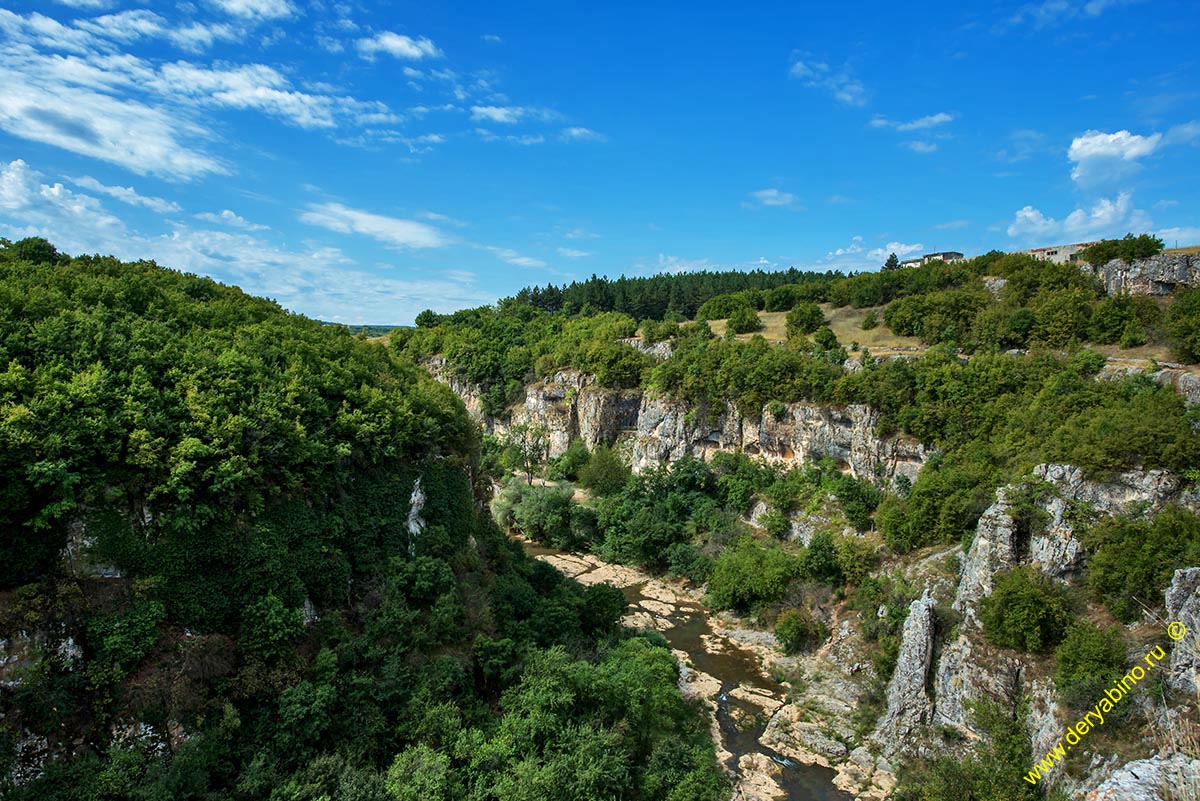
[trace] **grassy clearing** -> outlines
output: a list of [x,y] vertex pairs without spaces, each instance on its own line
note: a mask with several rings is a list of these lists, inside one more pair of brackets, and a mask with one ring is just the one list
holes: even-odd
[[[826,322],[842,344],[847,346],[856,341],[863,347],[869,348],[873,354],[887,353],[892,350],[917,348],[923,350],[920,340],[914,337],[899,336],[891,332],[882,322],[884,306],[856,309],[849,307],[834,308],[829,304],[820,304],[826,315]],[[786,312],[759,312],[759,317],[765,328],[759,332],[768,342],[781,343],[786,341]],[[861,323],[868,313],[874,311],[880,324],[875,328],[870,330],[862,330]],[[710,320],[710,325],[715,335],[724,337],[727,320]],[[748,341],[754,334],[737,335],[738,340]]]

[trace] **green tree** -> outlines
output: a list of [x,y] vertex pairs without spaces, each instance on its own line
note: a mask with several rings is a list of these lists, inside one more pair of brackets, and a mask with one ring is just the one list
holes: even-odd
[[599,496],[611,495],[622,490],[631,472],[618,453],[604,443],[600,443],[592,452],[586,465],[579,470],[580,482]]
[[888,257],[882,268],[884,270],[897,270],[901,266],[897,256],[893,251]]
[[763,325],[757,313],[751,308],[746,306],[735,308],[728,319],[727,324],[730,330],[738,334],[751,333],[762,329]]
[[505,439],[506,443],[505,460],[510,469],[516,470],[525,474],[529,485],[533,484],[533,479],[547,458],[549,447],[549,433],[547,427],[540,423],[522,423],[511,427]]
[[786,316],[786,324],[789,340],[798,336],[811,334],[818,330],[824,323],[825,318],[824,313],[817,304],[810,301],[802,301],[793,307]]
[[1032,652],[1040,652],[1052,648],[1063,639],[1074,616],[1071,599],[1065,587],[1056,583],[1044,574],[1031,568],[1022,567],[996,574],[993,593],[981,602],[981,615],[985,634],[991,642],[999,646]]

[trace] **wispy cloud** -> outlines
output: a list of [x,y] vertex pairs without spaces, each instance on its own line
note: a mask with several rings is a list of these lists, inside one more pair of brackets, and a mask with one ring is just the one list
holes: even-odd
[[918,253],[925,249],[924,245],[920,243],[905,243],[897,241],[888,242],[885,246],[868,251],[867,255],[870,259],[877,260],[885,259],[892,253],[896,254],[899,258]]
[[880,128],[890,128],[904,132],[928,129],[947,124],[955,119],[955,115],[945,112],[941,112],[934,114],[914,119],[907,122],[895,121],[882,116],[876,116],[867,124],[871,127]]
[[442,57],[442,52],[431,40],[425,37],[415,38],[385,30],[370,37],[358,39],[355,44],[360,56],[371,61],[382,53],[401,59],[417,61],[428,58],[434,59]]
[[600,238],[600,234],[581,228],[576,228],[567,232],[563,235],[565,239],[572,240],[587,240]]
[[561,138],[565,141],[589,141],[602,142],[607,141],[607,137],[603,134],[585,127],[570,127],[562,129]]
[[177,203],[158,197],[142,195],[135,191],[133,187],[109,186],[104,184],[89,175],[69,180],[77,186],[107,195],[129,205],[146,208],[161,214],[178,213],[181,209]]
[[1008,26],[1013,27],[1028,25],[1036,29],[1049,28],[1072,21],[1096,18],[1109,9],[1137,3],[1141,0],[1069,0],[1044,0],[1040,2],[1024,4],[1006,21]]
[[232,227],[248,231],[256,231],[267,230],[267,226],[249,222],[245,219],[231,210],[225,209],[219,213],[205,212],[194,215],[196,219],[208,222]]
[[970,224],[969,220],[963,219],[957,219],[933,225],[932,227],[936,230],[959,230],[967,228]]
[[341,233],[366,235],[391,247],[419,249],[445,247],[450,240],[435,227],[420,222],[387,216],[348,207],[338,203],[309,204],[299,218],[304,223]]
[[919,154],[930,154],[937,151],[938,145],[935,143],[924,141],[910,141],[903,143],[903,146]]
[[516,266],[534,268],[539,268],[547,266],[545,262],[536,258],[525,256],[516,251],[509,248],[493,246],[480,245],[479,248],[493,254],[506,263]]
[[758,205],[772,207],[794,207],[797,198],[794,194],[780,190],[776,188],[767,188],[750,192],[749,195]]
[[295,7],[287,0],[205,0],[208,4],[222,10],[226,13],[244,20],[273,19],[279,19],[289,17],[296,13]]
[[587,257],[592,255],[592,252],[568,248],[560,247],[556,249],[558,254],[566,258],[573,259],[578,259]]
[[789,69],[789,77],[800,81],[807,87],[816,88],[829,92],[836,100],[847,105],[862,106],[866,104],[868,96],[865,86],[853,76],[848,65],[838,69],[831,68],[827,62],[795,58]]

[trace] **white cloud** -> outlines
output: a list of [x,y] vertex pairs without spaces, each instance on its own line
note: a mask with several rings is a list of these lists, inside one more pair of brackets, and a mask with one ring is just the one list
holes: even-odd
[[1054,233],[1058,230],[1058,224],[1053,218],[1048,218],[1039,210],[1028,204],[1014,214],[1014,221],[1007,227],[1007,232],[1010,237],[1039,236],[1044,236]]
[[483,141],[488,142],[504,141],[515,144],[528,146],[542,143],[546,140],[543,135],[539,134],[511,135],[498,135],[487,129],[481,128],[476,128],[475,132]]
[[902,259],[906,256],[924,251],[924,245],[920,243],[889,242],[883,247],[870,250],[867,254],[868,258],[875,260],[886,259],[890,254],[895,253],[898,257]]
[[0,166],[0,234],[9,237],[44,236],[67,253],[107,253],[126,260],[153,259],[164,266],[213,277],[236,285],[253,294],[270,297],[291,310],[329,321],[349,323],[410,323],[418,312],[428,307],[442,313],[493,302],[495,293],[476,288],[474,274],[463,270],[442,271],[435,279],[419,273],[410,279],[386,276],[360,269],[338,249],[306,242],[296,249],[284,248],[249,233],[194,229],[180,224],[164,235],[147,235],[127,228],[122,221],[107,213],[95,198],[41,182],[41,176],[20,159]]
[[757,202],[764,206],[781,207],[791,206],[796,200],[796,195],[774,188],[768,188],[755,191],[749,193],[750,197],[754,198]]
[[425,211],[418,214],[419,217],[436,222],[440,222],[458,227],[467,227],[467,223],[444,214],[430,211]]
[[1155,234],[1163,239],[1166,247],[1175,247],[1177,242],[1182,246],[1200,244],[1200,227],[1173,227],[1161,229]]
[[899,122],[877,115],[867,124],[871,127],[882,128],[892,128],[903,132],[928,129],[949,123],[955,119],[954,115],[944,112],[940,112],[935,114],[915,119],[908,122]]
[[486,121],[505,124],[513,124],[526,115],[527,109],[520,107],[496,106],[471,106],[471,120]]
[[1189,144],[1193,142],[1200,141],[1200,120],[1193,120],[1193,121],[1172,127],[1166,133],[1163,140],[1163,145]]
[[591,141],[602,142],[607,141],[607,137],[603,134],[585,127],[569,127],[562,130],[561,136],[564,141]]
[[1071,178],[1082,185],[1093,185],[1126,177],[1137,170],[1137,160],[1153,153],[1158,147],[1163,137],[1158,133],[1147,136],[1133,134],[1126,130],[1109,133],[1093,130],[1089,130],[1074,138],[1068,151],[1068,159],[1075,164],[1071,173]]
[[1026,206],[1016,212],[1013,221],[1007,228],[1008,236],[1016,238],[1031,238],[1057,236],[1079,237],[1090,236],[1114,235],[1123,230],[1145,230],[1151,226],[1151,221],[1144,211],[1133,208],[1131,194],[1123,191],[1113,198],[1100,198],[1090,209],[1078,208],[1069,213],[1061,222],[1030,206]]
[[391,247],[420,249],[444,247],[450,242],[438,229],[420,222],[390,217],[347,207],[338,203],[318,204],[310,204],[300,218],[302,222],[341,233],[354,233],[371,237]]
[[709,259],[686,259],[675,256],[660,253],[657,257],[657,263],[658,271],[675,273],[697,271],[706,269],[711,266]]
[[936,152],[938,145],[934,143],[923,141],[911,141],[903,143],[904,146],[919,154],[929,154]]
[[208,0],[209,4],[225,12],[230,15],[245,19],[276,19],[288,17],[295,13],[295,9],[288,0]]
[[1091,210],[1076,209],[1069,214],[1064,222],[1063,228],[1066,233],[1079,234],[1110,230],[1116,225],[1127,219],[1132,208],[1131,195],[1127,192],[1123,192],[1113,199],[1099,199]]
[[1019,26],[1027,23],[1039,30],[1072,21],[1098,17],[1108,9],[1136,3],[1142,0],[1087,0],[1083,3],[1076,0],[1042,0],[1042,2],[1030,3],[1022,6],[1007,20],[1008,26]]
[[570,248],[558,247],[557,251],[560,255],[566,258],[575,259],[584,258],[592,255],[592,252],[579,250]]
[[27,17],[19,15],[0,7],[0,29],[12,42],[25,45],[37,45],[48,49],[85,54],[91,52],[95,45],[95,39],[89,32],[66,26],[47,16],[34,12]]
[[[69,83],[52,73],[53,63],[45,60],[21,60],[11,49],[0,57],[0,128],[15,136],[52,145],[85,156],[119,165],[139,174],[151,173],[186,180],[207,173],[226,173],[228,169],[216,159],[182,142],[183,138],[195,139],[203,135],[202,130],[181,115],[131,99],[123,100]],[[111,75],[90,75],[86,67],[82,79],[113,80]],[[82,67],[81,63],[57,62],[62,67]]]
[[252,223],[230,210],[226,209],[219,213],[205,212],[194,215],[196,219],[217,224],[225,225],[249,231],[256,231],[267,230],[268,226]]
[[502,39],[499,35],[491,34],[485,34],[481,36],[482,40],[490,43],[497,44],[502,43]]
[[371,60],[381,53],[408,60],[421,60],[427,58],[441,58],[443,54],[430,39],[424,37],[414,38],[385,30],[371,37],[357,40],[356,47],[362,57]]
[[177,203],[158,197],[141,195],[131,187],[108,186],[89,176],[77,177],[70,180],[80,187],[105,194],[129,205],[143,207],[162,214],[176,213],[182,210]]
[[936,230],[959,230],[967,228],[970,224],[968,220],[964,219],[959,219],[937,224],[931,226]]
[[863,84],[851,75],[848,67],[844,67],[840,70],[834,70],[824,62],[808,60],[795,60],[789,70],[789,78],[802,81],[805,86],[824,90],[832,94],[836,100],[848,105],[859,106],[865,105],[867,101],[867,92]]
[[124,229],[120,220],[107,212],[99,200],[89,195],[71,192],[60,183],[46,184],[41,182],[42,176],[20,158],[0,167],[0,207],[14,219],[27,225],[24,229],[5,225],[5,231],[18,237],[41,235],[48,238],[61,231],[100,230],[118,235]]
[[480,245],[477,247],[493,254],[506,263],[516,266],[532,268],[538,268],[545,267],[546,263],[539,259],[522,255],[516,251],[509,248]]
[[76,8],[87,9],[103,9],[107,8],[112,4],[113,0],[53,0],[60,4]]
[[580,228],[576,228],[564,234],[564,238],[571,240],[587,240],[600,238],[599,234]]

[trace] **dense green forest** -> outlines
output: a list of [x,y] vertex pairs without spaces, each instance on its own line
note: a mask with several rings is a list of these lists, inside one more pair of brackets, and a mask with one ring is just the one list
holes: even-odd
[[586,589],[528,558],[496,528],[473,492],[480,442],[458,399],[393,351],[219,284],[148,263],[62,255],[42,239],[0,243],[0,638],[16,657],[0,687],[0,795],[15,801],[227,799],[398,801],[466,799],[719,799],[728,793],[702,715],[678,692],[676,663],[660,641],[633,635],[619,627],[625,599],[607,585]]
[[[610,311],[589,315],[540,309],[518,298],[446,316],[427,315],[418,328],[392,332],[392,348],[417,360],[443,353],[454,373],[482,388],[485,413],[496,414],[522,395],[524,384],[568,367],[594,374],[603,386],[657,390],[686,402],[697,419],[718,414],[729,399],[750,419],[797,401],[838,404],[867,403],[880,413],[878,434],[904,432],[939,451],[913,485],[885,497],[874,520],[889,546],[898,551],[967,538],[997,486],[1018,479],[1040,462],[1066,462],[1096,477],[1139,466],[1184,472],[1200,463],[1200,436],[1193,425],[1198,416],[1175,391],[1141,374],[1118,380],[1097,380],[1106,358],[1088,346],[1158,343],[1191,362],[1200,327],[1200,289],[1183,290],[1165,306],[1148,297],[1110,296],[1076,265],[1047,263],[1025,255],[994,252],[956,265],[933,262],[924,266],[735,291],[700,299],[696,322],[683,325]],[[815,302],[863,308],[884,305],[883,320],[895,332],[919,337],[929,346],[918,358],[876,358],[838,339],[814,317]],[[789,310],[788,342],[778,347],[761,338],[716,338],[706,321],[739,309]],[[662,361],[620,341],[642,331],[664,327],[674,349],[671,358]],[[661,286],[704,286],[702,276],[661,276]],[[848,371],[846,363],[853,352],[860,369]]]

